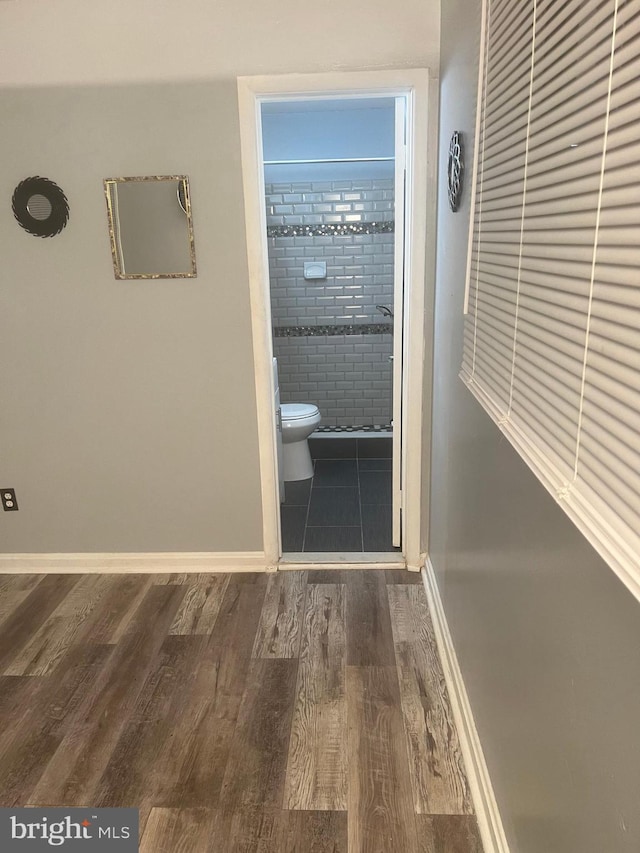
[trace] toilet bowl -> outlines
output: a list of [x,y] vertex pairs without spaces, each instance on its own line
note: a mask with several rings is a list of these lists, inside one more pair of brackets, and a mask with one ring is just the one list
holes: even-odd
[[281,405],[284,479],[287,482],[307,479],[313,477],[313,466],[307,440],[309,436],[322,420],[317,406],[311,404],[290,403]]

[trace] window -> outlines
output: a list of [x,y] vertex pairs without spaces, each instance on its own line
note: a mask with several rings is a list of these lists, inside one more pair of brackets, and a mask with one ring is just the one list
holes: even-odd
[[477,164],[473,197],[464,350],[461,377],[589,540],[640,599],[640,115],[640,0],[486,0],[478,111]]

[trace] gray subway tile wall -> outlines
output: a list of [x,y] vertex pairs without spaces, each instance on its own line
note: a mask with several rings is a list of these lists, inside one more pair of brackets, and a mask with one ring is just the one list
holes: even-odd
[[[374,307],[378,304],[393,306],[394,233],[353,233],[328,236],[277,236],[268,238],[272,320],[274,327],[384,324],[386,320]],[[278,358],[281,398],[282,402],[312,402],[319,406],[324,426],[386,425],[391,421],[393,369],[389,357],[393,351],[393,340],[387,325],[379,336],[366,327],[363,335],[274,337],[274,355]],[[266,184],[267,226],[323,225],[359,223],[392,223],[394,218],[393,179]],[[304,280],[303,265],[308,260],[326,261],[327,278]]]
[[314,402],[321,410],[323,426],[383,425],[390,423],[392,407],[392,364],[388,358],[392,353],[392,337],[388,334],[375,335],[342,335],[274,338],[274,354],[278,360],[281,402]]

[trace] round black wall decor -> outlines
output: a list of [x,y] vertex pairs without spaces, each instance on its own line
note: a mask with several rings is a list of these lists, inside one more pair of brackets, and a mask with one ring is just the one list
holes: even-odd
[[452,136],[449,148],[448,165],[448,195],[450,207],[454,213],[458,210],[462,192],[462,181],[464,165],[463,160],[462,135],[461,132],[455,131]]
[[44,237],[51,237],[60,233],[67,223],[69,216],[69,207],[67,199],[61,188],[46,178],[36,176],[27,178],[19,183],[12,196],[12,207],[15,218],[26,231],[35,236]]

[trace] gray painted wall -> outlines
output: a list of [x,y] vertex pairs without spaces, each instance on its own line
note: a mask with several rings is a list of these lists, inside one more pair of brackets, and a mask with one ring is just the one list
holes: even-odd
[[[1,485],[16,487],[20,512],[0,514],[0,549],[4,552],[262,550],[256,415],[235,81],[198,84],[0,91],[0,112],[3,116],[0,233],[3,273],[0,282],[0,400]],[[116,281],[113,274],[102,180],[108,176],[185,173],[190,177],[198,273],[194,280]],[[47,175],[64,189],[70,204],[70,223],[59,236],[43,241],[18,228],[7,203],[18,180],[33,174]]]
[[58,0],[53,4],[30,0],[0,3],[0,32],[6,36],[0,56],[0,80],[4,86],[123,83],[154,81],[171,82],[210,79],[233,79],[236,75],[296,73],[390,68],[435,67],[438,63],[440,0],[403,0],[401,7],[386,0],[351,0],[347,3],[302,3],[298,0],[273,0],[240,6],[236,0],[185,0],[153,4],[153,18],[146,3],[117,0],[102,4],[76,0]]
[[[436,66],[438,61],[439,5],[435,0],[406,0],[402,17],[384,0],[355,0],[335,16],[322,5],[277,0],[239,21],[237,3],[226,0],[213,5],[194,0],[157,7],[150,40],[148,11],[128,0],[115,0],[106,8],[76,0],[59,0],[55,10],[41,5],[35,17],[29,4],[0,3],[0,30],[9,34],[0,61],[1,87],[0,253],[2,266],[0,282],[0,485],[16,487],[20,512],[0,514],[0,552],[201,551],[262,550],[256,413],[235,75]],[[103,177],[184,173],[190,176],[198,273],[197,280],[116,282],[113,276],[102,187]],[[50,241],[35,238],[18,229],[7,203],[18,180],[37,173],[57,181],[70,198],[71,220],[63,233]]]
[[[457,653],[511,847],[512,853],[636,853],[640,847],[640,737],[640,606],[588,544],[457,378],[462,352],[462,314],[469,205],[468,185],[462,211],[454,215],[448,211],[445,186],[441,186],[436,311],[431,539],[431,555]],[[441,153],[440,174],[444,174],[449,140],[454,129],[465,132],[469,164],[474,126],[480,0],[453,0],[443,5],[441,56]]]

